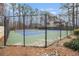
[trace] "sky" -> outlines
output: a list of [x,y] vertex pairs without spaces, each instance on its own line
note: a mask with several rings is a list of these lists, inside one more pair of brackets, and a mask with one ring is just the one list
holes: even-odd
[[61,5],[60,3],[27,3],[27,5],[31,6],[34,10],[36,8],[43,11],[46,10],[44,11],[49,11],[51,13],[55,14],[59,14],[60,13],[59,8]]

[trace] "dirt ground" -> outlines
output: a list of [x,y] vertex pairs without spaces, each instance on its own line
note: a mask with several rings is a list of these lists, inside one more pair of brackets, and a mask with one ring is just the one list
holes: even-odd
[[1,41],[4,35],[4,27],[2,26],[0,26],[0,39]]
[[29,47],[15,46],[7,46],[3,48],[0,48],[0,55],[5,56],[79,56],[79,52],[78,51],[74,51],[63,46],[63,43],[68,41],[68,42],[72,40],[73,38],[77,38],[73,35],[72,35],[68,38],[64,38],[64,39],[54,43],[50,46],[46,48],[41,48],[33,47]]

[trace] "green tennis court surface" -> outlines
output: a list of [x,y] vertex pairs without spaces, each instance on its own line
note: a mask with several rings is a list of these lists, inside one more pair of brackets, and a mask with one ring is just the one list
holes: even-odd
[[[38,30],[32,30],[32,32],[30,31],[31,32],[30,35],[26,34],[26,36],[25,36],[25,44],[26,46],[44,46],[45,45],[45,32],[41,30],[41,31],[39,30],[39,31]],[[7,45],[23,45],[23,42],[24,42],[23,34],[22,33],[19,33],[14,31],[10,31],[8,39],[7,39]],[[56,41],[57,40],[59,39],[60,36],[60,31],[47,31],[47,42],[49,42],[47,43],[48,45]],[[62,31],[62,38],[67,36],[67,32],[66,31]],[[69,31],[69,36],[71,32]],[[36,32],[41,32],[41,33],[36,33]],[[34,33],[32,33],[33,31]],[[34,31],[35,31],[35,32]],[[27,33],[27,32],[26,32]],[[35,33],[35,34],[34,34]]]

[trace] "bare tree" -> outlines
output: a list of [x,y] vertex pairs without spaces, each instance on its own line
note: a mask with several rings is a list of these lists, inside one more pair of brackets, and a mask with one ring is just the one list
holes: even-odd
[[15,15],[16,3],[12,3],[9,5],[11,5],[13,13],[13,17],[12,15],[13,19],[13,25],[12,23],[13,27],[12,25],[13,29],[15,28],[15,23],[14,25],[15,19]]

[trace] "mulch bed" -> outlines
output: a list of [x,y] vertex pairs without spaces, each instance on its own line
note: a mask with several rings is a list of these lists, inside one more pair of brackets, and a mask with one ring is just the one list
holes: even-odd
[[76,37],[72,35],[71,36],[70,38],[64,38],[64,39],[59,41],[56,43],[55,43],[52,45],[46,48],[30,47],[16,46],[7,46],[3,48],[0,49],[0,55],[7,56],[49,56],[47,55],[52,56],[56,55],[59,56],[79,56],[79,52],[78,51],[74,51],[63,46],[63,43],[69,41],[70,41],[74,38]]

